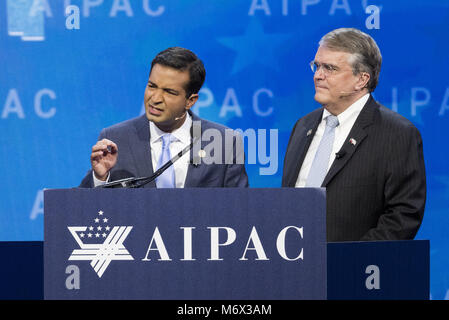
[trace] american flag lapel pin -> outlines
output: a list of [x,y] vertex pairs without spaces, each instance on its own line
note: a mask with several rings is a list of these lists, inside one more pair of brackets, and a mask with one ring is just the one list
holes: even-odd
[[312,133],[312,129],[308,130],[308,131],[306,135],[307,137],[311,135]]
[[354,147],[355,146],[357,142],[354,138],[350,138],[349,143],[350,141],[350,145],[351,143]]

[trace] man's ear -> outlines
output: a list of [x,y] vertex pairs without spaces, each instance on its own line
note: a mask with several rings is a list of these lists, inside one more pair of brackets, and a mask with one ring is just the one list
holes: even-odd
[[187,99],[187,103],[185,109],[188,110],[196,103],[199,97],[199,95],[197,94],[193,94]]
[[370,75],[366,72],[361,72],[360,75],[359,79],[356,84],[355,86],[355,90],[360,90],[367,87],[368,83],[370,79]]

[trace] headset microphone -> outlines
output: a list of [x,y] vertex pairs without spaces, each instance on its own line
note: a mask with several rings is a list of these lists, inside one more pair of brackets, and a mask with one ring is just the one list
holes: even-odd
[[359,92],[359,90],[356,90],[347,92],[343,91],[340,91],[340,94],[346,94],[350,95],[354,93]]
[[177,116],[174,120],[176,121],[181,119],[185,117],[187,113],[187,111],[185,111],[182,116],[178,117]]

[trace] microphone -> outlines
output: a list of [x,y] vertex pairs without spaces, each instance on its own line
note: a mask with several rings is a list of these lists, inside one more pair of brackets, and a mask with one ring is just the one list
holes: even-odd
[[340,159],[342,158],[346,155],[346,151],[344,150],[342,150],[338,152],[334,155],[336,155],[336,159]]
[[187,111],[184,111],[183,115],[179,117],[175,117],[175,119],[173,120],[177,121],[185,117],[187,113]]
[[96,188],[138,188],[143,186],[153,181],[172,165],[180,158],[191,149],[194,143],[196,143],[197,139],[193,139],[191,143],[172,158],[168,161],[155,172],[151,176],[138,178],[134,177],[127,178],[114,181],[95,187]]
[[359,92],[359,90],[355,90],[347,92],[343,91],[340,91],[339,94],[343,94],[348,96],[349,95]]

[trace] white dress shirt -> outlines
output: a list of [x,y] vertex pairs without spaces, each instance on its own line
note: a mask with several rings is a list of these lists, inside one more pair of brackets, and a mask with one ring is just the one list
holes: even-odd
[[[335,155],[341,148],[346,140],[359,114],[369,98],[369,94],[366,94],[337,116],[339,124],[335,129],[335,136],[333,146],[328,165],[328,171],[336,157]],[[296,182],[295,187],[305,187],[307,178],[312,165],[313,160],[317,151],[325,130],[326,122],[325,118],[331,114],[325,109],[324,109],[321,121],[310,145],[302,165]]]
[[[172,158],[191,143],[191,132],[192,120],[190,115],[186,112],[186,118],[182,126],[170,133],[175,139],[170,144],[170,153]],[[158,128],[154,123],[150,121],[150,140],[152,164],[154,172],[158,169],[157,165],[162,152],[162,140],[161,136],[167,133]],[[190,157],[190,153],[188,152],[174,163],[175,181],[176,188],[183,188],[185,183]]]
[[[170,144],[170,152],[172,158],[191,143],[191,132],[192,120],[190,115],[186,112],[186,118],[182,126],[170,133],[175,139]],[[158,128],[152,121],[149,122],[150,134],[150,140],[151,156],[153,171],[158,169],[157,165],[162,152],[162,141],[161,136],[167,133]],[[185,183],[188,167],[190,161],[189,152],[187,152],[173,164],[175,175],[175,184],[176,188],[183,188]],[[93,171],[93,176],[94,186],[96,186],[109,182],[109,174],[106,181],[102,181],[96,178]]]

